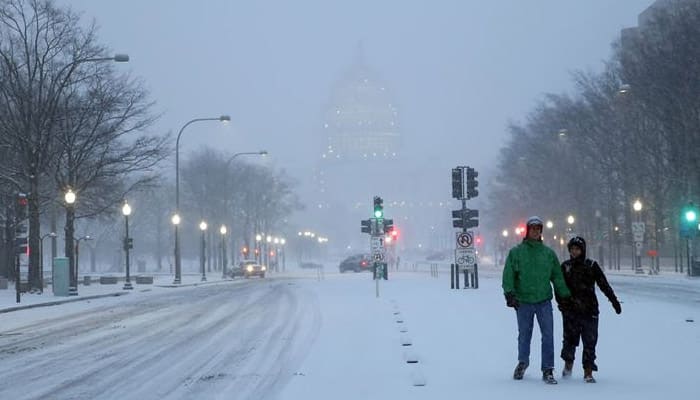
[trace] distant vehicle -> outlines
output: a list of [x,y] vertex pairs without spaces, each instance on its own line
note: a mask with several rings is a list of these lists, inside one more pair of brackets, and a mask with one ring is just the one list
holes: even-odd
[[369,255],[363,254],[358,254],[349,257],[342,261],[339,266],[339,271],[342,273],[349,271],[359,272],[366,271],[371,271],[371,264]]
[[299,264],[300,268],[305,269],[320,269],[324,267],[321,264],[312,262],[304,262]]
[[432,253],[427,256],[426,259],[428,261],[442,261],[446,259],[448,259],[447,258],[446,254],[438,252],[434,253]]
[[249,278],[252,276],[258,276],[261,278],[265,278],[266,271],[266,267],[264,265],[260,265],[256,260],[243,260],[239,262],[238,267],[233,268],[229,274],[233,278],[240,276],[247,278]]

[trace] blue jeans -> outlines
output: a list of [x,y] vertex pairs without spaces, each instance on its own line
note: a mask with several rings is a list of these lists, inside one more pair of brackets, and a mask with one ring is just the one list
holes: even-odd
[[533,317],[537,317],[538,324],[540,329],[542,341],[541,346],[541,366],[542,370],[554,368],[553,320],[552,306],[550,299],[544,302],[533,304],[521,304],[516,311],[518,326],[518,360],[529,366],[530,349],[533,327]]

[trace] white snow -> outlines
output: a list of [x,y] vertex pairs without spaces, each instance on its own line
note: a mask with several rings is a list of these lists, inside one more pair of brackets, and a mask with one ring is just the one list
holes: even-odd
[[[505,307],[498,270],[483,268],[480,289],[449,290],[449,275],[443,271],[437,280],[425,272],[391,273],[389,281],[381,281],[379,299],[369,273],[339,274],[328,268],[323,280],[313,271],[294,272],[263,281],[240,281],[177,289],[155,287],[146,292],[136,290],[129,295],[0,314],[0,367],[0,398],[129,398],[236,399],[445,399],[449,398],[520,399],[581,399],[600,398],[633,399],[694,398],[697,392],[697,367],[700,356],[700,281],[682,277],[608,276],[624,306],[622,315],[616,315],[602,294],[597,384],[584,384],[582,378],[579,349],[573,378],[560,379],[561,317],[555,310],[555,349],[558,386],[541,383],[539,333],[533,334],[531,364],[524,381],[511,380],[516,361],[517,327],[513,310]],[[10,347],[17,333],[45,338],[36,348]],[[26,383],[28,375],[35,384],[16,389],[8,383]],[[2,298],[0,308],[15,305]]]
[[[314,284],[320,300],[323,322],[320,335],[310,354],[280,399],[436,399],[459,398],[495,399],[529,399],[564,398],[568,400],[598,398],[634,399],[693,398],[697,393],[697,367],[700,356],[700,314],[696,303],[682,304],[638,296],[629,290],[617,289],[618,295],[623,302],[623,314],[615,315],[605,297],[599,294],[601,305],[600,339],[597,349],[599,370],[596,384],[585,384],[582,379],[579,348],[573,377],[567,380],[559,379],[563,362],[559,357],[561,346],[561,317],[555,308],[555,351],[558,385],[554,387],[541,383],[539,334],[536,327],[532,343],[531,365],[524,381],[512,381],[512,372],[517,361],[517,327],[513,310],[505,307],[498,271],[483,271],[479,289],[449,290],[449,274],[442,273],[438,280],[425,273],[393,273],[390,281],[382,282],[381,298],[375,299],[373,283],[367,275],[327,275],[327,280]],[[700,282],[679,277],[666,280],[697,289]],[[418,364],[405,364],[405,356],[412,353],[420,360]],[[404,338],[410,338],[412,347],[401,346]],[[403,323],[397,323],[396,312],[400,312]],[[622,278],[634,282],[643,278]],[[414,386],[424,380],[426,386]],[[408,332],[402,333],[400,327],[406,327]],[[618,277],[609,277],[614,284]]]

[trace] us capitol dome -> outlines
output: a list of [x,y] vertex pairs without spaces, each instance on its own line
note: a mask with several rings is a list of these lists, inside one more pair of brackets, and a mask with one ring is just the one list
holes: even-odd
[[339,160],[353,160],[388,159],[395,158],[399,149],[399,130],[398,111],[386,86],[365,64],[360,53],[357,58],[354,65],[338,82],[332,90],[330,98],[323,114],[322,132],[325,139],[324,147],[321,152],[321,157],[324,161]]

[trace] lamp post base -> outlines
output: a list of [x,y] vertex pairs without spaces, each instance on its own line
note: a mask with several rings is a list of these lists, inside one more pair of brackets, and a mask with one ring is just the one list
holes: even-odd
[[179,278],[175,278],[173,282],[173,284],[179,284],[177,285],[181,284],[181,279]]
[[76,296],[78,295],[78,291],[76,287],[70,287],[68,292],[69,296]]
[[133,286],[132,286],[131,282],[126,282],[123,288],[123,290],[133,290]]
[[206,276],[202,276],[201,281],[203,282],[207,281],[207,280]]

